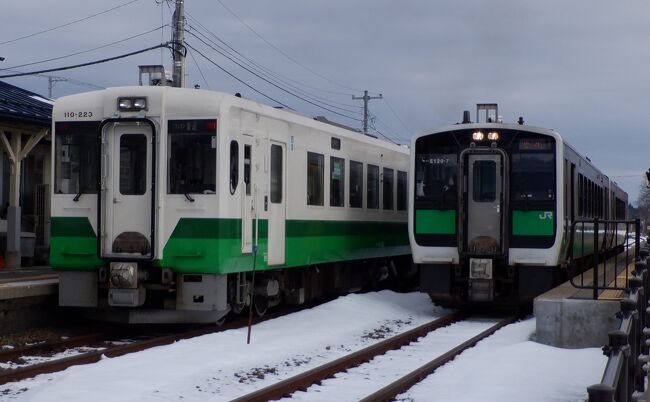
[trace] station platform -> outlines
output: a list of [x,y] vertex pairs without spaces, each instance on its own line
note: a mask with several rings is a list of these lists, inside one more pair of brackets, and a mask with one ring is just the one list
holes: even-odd
[[0,269],[0,335],[20,331],[38,325],[48,324],[57,318],[58,284],[58,274],[49,267],[30,267],[15,269]]
[[[586,288],[578,288],[568,281],[534,299],[534,315],[536,319],[536,341],[545,344],[557,347],[571,348],[601,347],[608,343],[608,332],[619,328],[619,320],[615,315],[620,309],[620,300],[626,296],[625,291],[621,290],[598,290],[598,298],[594,299],[593,290],[594,270],[590,269],[575,277],[573,282]],[[634,270],[634,253],[631,249],[632,258],[627,259],[632,263],[626,264],[626,256],[625,252],[609,259],[599,265],[598,283],[616,287],[625,288],[627,276]]]

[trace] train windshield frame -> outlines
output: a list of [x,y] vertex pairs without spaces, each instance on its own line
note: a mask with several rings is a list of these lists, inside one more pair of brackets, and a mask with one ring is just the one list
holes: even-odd
[[54,158],[55,162],[54,175],[54,194],[96,194],[98,187],[97,175],[98,171],[98,157],[100,144],[99,133],[100,121],[94,121],[86,122],[55,122],[55,147]]

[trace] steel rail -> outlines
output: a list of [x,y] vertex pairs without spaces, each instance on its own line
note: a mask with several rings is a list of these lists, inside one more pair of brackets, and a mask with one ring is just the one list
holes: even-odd
[[34,354],[35,351],[42,351],[46,352],[61,349],[71,348],[101,342],[106,340],[107,334],[93,333],[70,338],[51,341],[42,342],[10,349],[0,350],[0,361],[12,361],[28,354]]
[[360,402],[365,402],[388,401],[392,400],[398,395],[406,391],[432,373],[437,369],[452,360],[464,351],[474,346],[480,341],[490,336],[499,329],[516,321],[522,317],[522,314],[517,314],[500,321],[496,324],[486,330],[457,346],[440,356],[416,369],[397,380],[366,397],[360,400]]
[[278,399],[310,386],[333,375],[364,363],[379,355],[383,354],[390,350],[398,349],[437,329],[461,320],[465,318],[466,314],[462,312],[453,313],[372,345],[343,357],[266,387],[234,399],[230,402],[259,402]]

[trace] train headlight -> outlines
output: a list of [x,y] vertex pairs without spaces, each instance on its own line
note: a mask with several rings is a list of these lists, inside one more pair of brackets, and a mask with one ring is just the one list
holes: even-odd
[[138,270],[137,263],[133,262],[111,262],[110,264],[109,281],[110,287],[114,288],[129,289],[137,288],[138,284]]
[[472,134],[472,139],[475,141],[481,141],[485,138],[484,133],[480,131],[477,131]]
[[118,100],[118,109],[121,111],[138,111],[147,109],[147,97],[119,97]]
[[495,141],[499,139],[499,133],[495,132],[489,132],[487,136],[488,140]]

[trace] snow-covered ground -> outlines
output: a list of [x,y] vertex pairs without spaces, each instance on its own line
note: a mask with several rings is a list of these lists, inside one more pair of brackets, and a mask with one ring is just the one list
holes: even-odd
[[[399,294],[388,290],[374,293],[349,295],[314,308],[258,324],[253,329],[251,345],[246,345],[246,329],[232,330],[200,337],[116,358],[106,358],[95,364],[72,367],[60,373],[42,375],[37,378],[0,386],[0,401],[225,401],[279,381],[377,342],[394,333],[407,330],[446,314],[446,310],[433,306],[426,295],[417,293]],[[541,401],[576,400],[586,395],[586,387],[599,381],[606,361],[600,349],[566,350],[540,345],[529,340],[534,331],[534,318],[503,328],[429,377],[400,398],[404,400],[429,401],[493,401],[528,400]],[[294,396],[298,400],[342,401],[353,400],[388,383],[395,374],[380,368],[381,360],[392,362],[392,368],[407,371],[410,367],[397,361],[398,352],[390,352],[383,357],[326,381],[320,386]],[[444,328],[424,338],[421,344],[407,347],[406,354],[415,355],[423,362],[478,333],[491,324],[490,320],[476,320]]]

